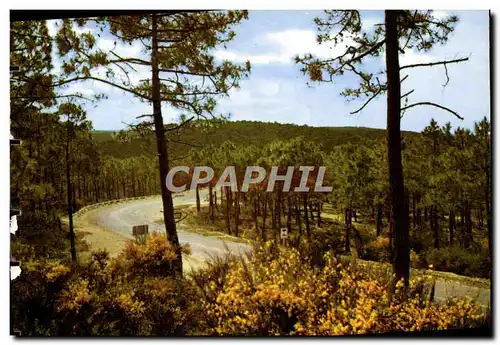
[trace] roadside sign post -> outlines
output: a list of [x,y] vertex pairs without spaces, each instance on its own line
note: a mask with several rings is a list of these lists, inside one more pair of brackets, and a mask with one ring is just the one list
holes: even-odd
[[288,246],[288,229],[286,228],[281,228],[280,231],[280,236],[282,244],[282,245],[287,246]]
[[133,226],[132,231],[133,229],[133,236],[139,236],[143,235],[148,234],[148,224],[144,225]]

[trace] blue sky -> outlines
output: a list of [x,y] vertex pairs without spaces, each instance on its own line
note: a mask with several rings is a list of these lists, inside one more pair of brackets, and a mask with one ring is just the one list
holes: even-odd
[[[248,20],[235,27],[237,36],[225,49],[221,47],[214,52],[217,58],[240,62],[248,60],[252,63],[252,72],[249,78],[241,82],[241,89],[230,91],[230,97],[219,100],[217,111],[230,114],[232,120],[250,120],[302,124],[313,126],[357,126],[386,128],[386,102],[383,96],[370,103],[363,111],[355,115],[349,113],[356,110],[362,102],[348,102],[338,94],[346,86],[355,86],[356,78],[347,75],[335,80],[334,84],[319,84],[307,85],[308,78],[303,75],[293,60],[294,56],[309,53],[327,58],[332,52],[329,47],[316,44],[316,29],[312,19],[323,14],[317,11],[250,11]],[[421,62],[428,62],[470,56],[469,62],[447,66],[450,81],[446,88],[442,86],[446,80],[443,66],[413,69],[409,70],[409,78],[404,82],[402,93],[415,88],[409,99],[410,103],[425,101],[435,102],[451,108],[464,117],[463,122],[447,112],[431,107],[421,106],[407,111],[402,120],[402,129],[420,131],[434,118],[441,124],[450,121],[454,127],[458,126],[472,128],[474,123],[490,113],[489,59],[489,20],[487,11],[447,11],[460,17],[456,29],[445,46],[437,46],[427,53],[408,52],[400,57],[402,65]],[[96,82],[86,82],[70,86],[72,90],[91,95],[94,91],[105,92],[109,98],[98,103],[96,107],[87,107],[87,115],[96,130],[114,130],[126,128],[125,123],[136,122],[135,116],[151,112],[149,105],[142,103],[128,94]],[[374,24],[383,22],[383,11],[363,11],[362,15],[367,31]],[[178,113],[165,106],[163,112],[166,122],[178,120]],[[107,48],[112,42],[111,38],[104,35],[99,45]],[[129,53],[137,53],[141,47],[135,46],[122,48]],[[383,67],[383,59],[373,63]],[[439,11],[436,15],[446,15],[447,12]]]

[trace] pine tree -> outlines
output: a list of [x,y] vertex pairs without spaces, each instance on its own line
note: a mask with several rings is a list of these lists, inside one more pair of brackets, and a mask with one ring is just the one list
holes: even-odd
[[[407,69],[451,64],[467,60],[467,58],[432,62],[428,63],[400,66],[398,53],[413,49],[426,52],[436,44],[444,44],[459,18],[455,16],[449,16],[443,19],[436,18],[431,10],[425,11],[399,11],[389,10],[385,11],[385,24],[379,25],[369,34],[362,32],[362,21],[359,12],[354,10],[326,10],[326,19],[316,18],[315,22],[318,28],[318,40],[319,44],[330,43],[338,45],[348,39],[352,41],[351,45],[347,44],[344,52],[338,56],[324,60],[319,59],[309,54],[296,58],[296,62],[302,65],[301,71],[309,76],[312,81],[321,82],[332,82],[335,78],[347,73],[353,73],[360,78],[359,88],[347,88],[342,91],[342,96],[352,99],[366,97],[366,102],[352,114],[360,112],[376,97],[385,93],[387,98],[387,134],[388,174],[390,190],[391,210],[395,254],[393,258],[393,267],[396,281],[402,279],[408,284],[409,274],[409,225],[403,177],[401,151],[401,132],[400,125],[402,113],[414,107],[424,105],[437,107],[460,117],[455,111],[441,105],[430,102],[418,102],[401,107],[401,98],[407,98],[414,90],[401,94],[401,84],[407,77],[400,78],[400,72]],[[378,73],[366,72],[362,70],[363,62],[371,58],[380,56],[385,51],[386,69]]]
[[[60,85],[80,80],[92,80],[102,82],[127,92],[152,105],[152,114],[143,115],[138,118],[150,118],[134,127],[142,132],[150,130],[155,131],[159,169],[159,177],[167,236],[177,249],[176,274],[182,277],[182,257],[177,233],[171,192],[166,188],[166,177],[169,169],[170,159],[167,148],[167,130],[164,125],[161,104],[165,103],[187,114],[193,114],[200,119],[214,117],[217,97],[226,95],[231,88],[239,86],[238,81],[250,72],[250,65],[239,66],[228,62],[217,63],[212,55],[212,49],[233,39],[235,34],[230,28],[247,17],[247,11],[207,11],[205,12],[187,12],[99,18],[95,22],[103,32],[106,28],[120,42],[131,45],[141,45],[149,59],[138,56],[120,56],[112,50],[108,52],[94,49],[96,38],[91,35],[78,37],[68,24],[58,34],[59,50],[66,59],[64,66],[68,73]],[[137,70],[150,71],[152,77],[141,80],[136,84],[131,77]],[[95,75],[94,70],[101,65],[107,68],[107,77],[103,78]],[[193,118],[189,117],[177,127],[182,127]],[[84,48],[86,45],[92,53],[90,56]],[[82,26],[86,21],[78,21]]]

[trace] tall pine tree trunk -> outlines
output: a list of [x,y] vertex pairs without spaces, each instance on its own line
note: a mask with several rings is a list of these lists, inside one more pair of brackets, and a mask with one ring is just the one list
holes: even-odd
[[311,239],[310,226],[308,214],[308,208],[307,195],[308,194],[304,193],[303,198],[304,217],[305,221],[306,233],[307,239],[310,243]]
[[491,156],[490,139],[491,138],[487,137],[487,152],[488,158],[486,164],[485,175],[486,179],[484,195],[485,199],[486,222],[488,234],[488,244],[490,263],[492,263],[492,257],[493,253],[492,242],[493,241],[492,234],[492,229],[491,194],[491,184],[490,179],[491,173],[490,166],[489,162],[491,162]]
[[266,226],[267,215],[268,199],[268,195],[265,191],[264,195],[263,208],[263,213],[262,218],[263,216],[262,227],[262,239],[264,242],[267,241]]
[[279,230],[282,226],[282,221],[281,217],[282,213],[282,208],[281,204],[282,200],[281,186],[278,188],[276,202],[275,207],[275,211],[277,222],[277,227],[278,231],[276,232],[277,238],[279,235]]
[[469,202],[467,202],[466,207],[466,212],[465,217],[466,217],[465,221],[466,225],[466,248],[468,248],[473,240],[472,229],[472,225],[471,208]]
[[196,189],[196,204],[197,212],[199,213],[201,208],[200,199],[199,191],[199,187],[197,184]]
[[176,253],[176,258],[173,263],[174,271],[177,276],[182,278],[182,254],[175,223],[174,213],[174,209],[171,191],[166,187],[166,178],[169,168],[169,161],[166,143],[165,132],[161,110],[160,87],[159,73],[157,57],[158,49],[157,26],[157,15],[152,13],[152,53],[151,57],[152,73],[152,93],[153,113],[157,146],[157,150],[159,163],[159,175],[161,190],[163,209],[164,222],[168,239],[174,246]]
[[383,213],[382,206],[383,205],[379,204],[377,205],[377,209],[376,228],[376,235],[377,237],[381,235],[383,223],[382,224],[383,218]]
[[317,208],[317,226],[320,227],[321,227],[321,206],[319,200],[316,204]]
[[214,199],[213,199],[215,210],[218,212],[217,194],[216,190],[215,189],[213,193],[214,195]]
[[75,235],[73,223],[73,211],[72,192],[70,174],[69,150],[70,142],[70,132],[69,128],[70,124],[68,118],[68,127],[66,147],[66,170],[67,192],[68,214],[69,223],[70,239],[70,244],[71,258],[73,263],[76,263],[77,259],[76,252]]
[[254,223],[255,231],[257,235],[258,233],[258,207],[259,207],[257,194],[257,190],[255,189],[253,192],[253,198],[251,199],[253,203],[252,208],[252,216]]
[[351,212],[349,207],[346,207],[344,212],[345,222],[345,234],[344,239],[345,251],[348,256],[350,253],[350,224]]
[[295,205],[295,211],[297,220],[298,232],[297,245],[301,244],[300,243],[300,240],[302,236],[302,221],[300,205],[299,203],[300,199],[299,200],[298,196]]
[[449,240],[450,246],[452,246],[454,241],[454,237],[455,221],[455,217],[454,210],[452,209],[450,209],[449,220]]
[[438,211],[437,206],[434,206],[432,216],[431,214],[431,219],[433,219],[433,228],[434,244],[434,248],[439,249],[440,247],[440,228]]
[[287,204],[288,208],[287,213],[287,225],[288,233],[290,234],[292,230],[292,215],[293,211],[292,204],[292,196],[289,194],[287,197]]
[[229,235],[230,233],[231,235],[230,215],[231,207],[231,192],[229,191],[229,187],[226,186],[225,188],[226,202],[226,212],[225,217],[226,227]]
[[215,219],[214,209],[213,192],[213,187],[211,181],[209,184],[209,218],[212,224],[214,223]]
[[272,223],[271,226],[272,230],[275,230],[276,228],[276,213],[274,205],[275,203],[271,197],[268,201],[269,202],[269,206],[271,214],[271,219]]
[[237,237],[239,236],[239,232],[240,214],[240,191],[238,190],[239,191],[235,192],[234,210],[235,214],[235,236]]
[[416,229],[417,223],[416,204],[416,199],[415,194],[413,194],[412,199],[412,215],[413,227],[413,231],[417,230]]
[[405,205],[404,185],[401,152],[401,133],[400,129],[401,115],[401,95],[400,74],[398,36],[398,18],[399,12],[395,10],[385,10],[386,50],[387,94],[387,129],[388,163],[389,180],[391,201],[391,217],[393,218],[392,225],[394,237],[394,246],[393,269],[396,281],[404,279],[405,286],[408,286],[409,280],[409,266],[410,262],[409,251],[409,233],[408,214]]

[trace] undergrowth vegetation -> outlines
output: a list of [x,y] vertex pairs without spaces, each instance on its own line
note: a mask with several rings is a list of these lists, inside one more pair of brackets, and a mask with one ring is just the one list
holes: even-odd
[[[390,277],[385,270],[369,269],[362,263],[347,263],[338,261],[331,253],[325,253],[322,265],[313,265],[309,256],[300,254],[297,250],[278,246],[270,242],[257,246],[253,252],[243,257],[230,256],[213,258],[203,269],[192,272],[182,280],[173,278],[172,262],[175,257],[173,248],[164,235],[151,234],[143,242],[130,241],[118,257],[112,258],[104,251],[93,252],[91,259],[86,263],[71,267],[59,260],[31,261],[21,276],[13,282],[14,328],[20,330],[23,335],[274,335],[335,335],[430,330],[485,326],[486,318],[479,306],[466,299],[456,299],[437,304],[432,301],[432,276],[421,276],[411,281],[406,297],[401,283],[393,293],[389,288]],[[189,255],[189,248],[185,247],[184,253]]]

